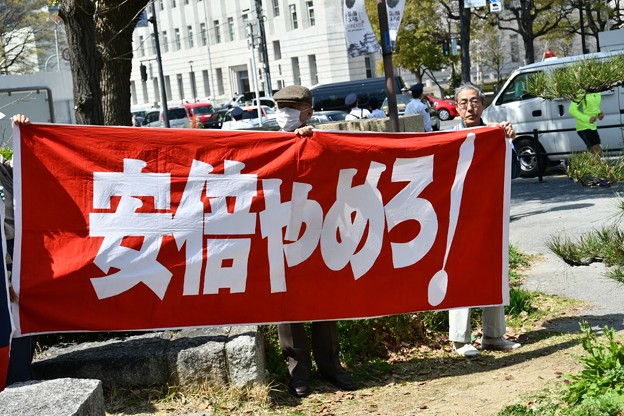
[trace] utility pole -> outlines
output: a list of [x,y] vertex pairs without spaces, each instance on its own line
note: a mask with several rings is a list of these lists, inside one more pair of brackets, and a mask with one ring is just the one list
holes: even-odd
[[399,132],[398,112],[397,108],[396,89],[396,82],[394,76],[394,71],[392,61],[392,46],[390,40],[389,27],[387,15],[387,9],[385,0],[377,0],[377,6],[380,30],[382,52],[385,76],[386,80],[386,88],[388,103],[389,118],[392,132]]
[[252,70],[255,89],[256,101],[257,112],[258,118],[258,126],[261,127],[262,125],[262,110],[260,101],[259,90],[258,75],[256,67],[255,46],[255,36],[253,30],[253,24],[248,22],[247,29],[247,36],[248,46],[250,50]]
[[464,8],[464,0],[459,0],[460,30],[462,74],[462,83],[470,83],[471,79],[470,72],[471,74],[470,67],[470,28],[471,8]]
[[265,86],[265,96],[272,97],[272,88],[269,65],[268,54],[266,40],[266,35],[264,25],[264,21],[265,17],[262,10],[262,0],[255,0],[256,9],[256,13],[258,21],[260,39],[259,50],[261,55],[261,59],[263,67],[263,71]]
[[155,1],[153,0],[151,4],[151,10],[152,16],[147,20],[153,24],[153,34],[155,42],[156,54],[156,58],[158,67],[160,90],[161,99],[161,103],[163,110],[163,117],[164,123],[166,128],[170,128],[168,113],[167,97],[166,94],[164,78],[160,48],[159,38],[156,15],[155,5]]
[[[210,46],[211,44],[210,31],[206,25],[207,53],[209,69],[209,75],[208,79],[210,92],[212,98],[212,102],[217,93],[214,87],[214,80],[212,66]],[[203,1],[204,5],[204,19],[207,26],[208,22],[208,17],[207,6],[208,0]]]

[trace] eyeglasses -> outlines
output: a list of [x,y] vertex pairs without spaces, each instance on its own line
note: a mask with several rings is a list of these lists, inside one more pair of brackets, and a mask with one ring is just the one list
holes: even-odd
[[473,108],[478,106],[481,105],[481,99],[476,97],[474,97],[469,100],[462,100],[457,103],[458,108],[466,109],[469,103]]

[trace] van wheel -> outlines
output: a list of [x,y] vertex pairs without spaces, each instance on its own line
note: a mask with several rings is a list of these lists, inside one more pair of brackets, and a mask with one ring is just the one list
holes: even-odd
[[445,109],[442,109],[438,111],[438,115],[440,119],[440,120],[444,121],[449,120],[450,116],[450,115],[449,111]]
[[546,166],[547,160],[544,155],[539,156],[537,155],[545,153],[541,146],[537,144],[538,148],[535,148],[534,141],[529,138],[520,138],[513,143],[520,162],[521,168],[520,177],[534,177],[539,175],[539,170],[538,157],[543,159],[541,165],[543,168]]

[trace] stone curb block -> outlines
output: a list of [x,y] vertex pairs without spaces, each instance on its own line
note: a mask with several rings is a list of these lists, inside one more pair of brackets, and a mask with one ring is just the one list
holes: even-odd
[[5,415],[36,416],[97,416],[105,414],[102,384],[101,380],[87,379],[60,378],[46,381],[32,381],[13,384],[0,393],[0,414]]

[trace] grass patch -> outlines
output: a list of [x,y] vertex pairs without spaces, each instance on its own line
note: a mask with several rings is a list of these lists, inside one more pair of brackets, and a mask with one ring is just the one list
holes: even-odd
[[110,389],[105,392],[106,415],[115,415],[130,414],[135,415],[156,415],[181,414],[203,412],[210,414],[230,414],[235,410],[243,414],[254,414],[258,411],[268,411],[272,408],[271,392],[272,388],[270,385],[241,388],[230,386],[217,385],[212,382],[186,388],[175,386],[156,387],[150,388]]

